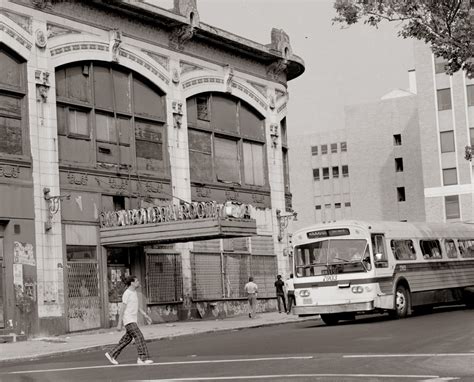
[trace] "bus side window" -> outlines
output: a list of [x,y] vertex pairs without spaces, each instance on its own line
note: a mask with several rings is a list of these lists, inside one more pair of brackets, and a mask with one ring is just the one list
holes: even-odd
[[375,263],[375,267],[378,268],[384,268],[388,267],[388,261],[387,254],[385,248],[384,237],[383,235],[379,235],[373,234],[372,237],[372,245]]
[[416,252],[412,240],[407,240],[401,239],[399,240],[391,240],[391,248],[394,255],[397,260],[416,260]]
[[446,254],[448,258],[457,258],[457,255],[456,246],[454,242],[454,240],[448,239],[446,239],[444,245],[445,243],[445,248]]
[[441,250],[440,245],[438,240],[420,240],[420,246],[423,256],[424,259],[432,260],[433,259],[440,259],[441,257]]

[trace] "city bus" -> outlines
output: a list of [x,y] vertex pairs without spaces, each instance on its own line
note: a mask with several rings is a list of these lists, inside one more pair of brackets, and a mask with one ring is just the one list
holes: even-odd
[[293,313],[300,316],[319,315],[324,323],[331,326],[342,320],[352,320],[359,314],[386,312],[399,319],[411,314],[414,309],[427,310],[436,305],[455,303],[462,303],[472,307],[474,303],[474,224],[463,223],[367,222],[357,221],[343,221],[316,225],[296,231],[292,236],[293,254],[293,266],[296,306]]

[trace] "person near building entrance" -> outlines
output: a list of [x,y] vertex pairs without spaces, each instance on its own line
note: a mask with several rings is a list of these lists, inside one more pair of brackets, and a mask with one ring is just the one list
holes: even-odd
[[258,288],[257,284],[253,282],[253,277],[249,277],[249,281],[245,286],[244,288],[248,295],[249,313],[249,318],[254,318],[256,313],[257,298]]
[[122,299],[122,306],[120,312],[117,329],[121,330],[123,325],[125,326],[126,332],[115,347],[110,352],[104,353],[108,361],[116,366],[118,363],[117,359],[123,349],[134,339],[137,349],[138,355],[137,364],[150,364],[154,362],[149,357],[149,355],[145,340],[142,333],[137,324],[138,318],[138,312],[142,313],[148,324],[151,324],[152,320],[139,306],[137,290],[140,286],[140,282],[136,276],[129,276],[126,280],[126,284],[128,287],[123,294]]
[[288,303],[288,307],[287,314],[291,314],[292,305],[295,304],[296,306],[295,297],[295,292],[294,285],[293,274],[290,274],[290,279],[286,280],[285,285],[287,292]]
[[282,311],[281,306],[283,303],[284,311],[287,312],[284,288],[285,284],[281,279],[281,275],[277,275],[277,281],[274,283],[276,290],[277,301],[279,313],[283,312]]

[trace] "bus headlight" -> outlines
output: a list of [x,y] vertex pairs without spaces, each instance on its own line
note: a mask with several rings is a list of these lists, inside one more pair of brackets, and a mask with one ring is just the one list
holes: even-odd
[[301,290],[300,292],[299,290],[299,295],[302,297],[309,297],[310,293],[310,291],[308,290]]
[[361,286],[353,286],[351,289],[352,292],[357,294],[359,293],[363,293],[363,287]]

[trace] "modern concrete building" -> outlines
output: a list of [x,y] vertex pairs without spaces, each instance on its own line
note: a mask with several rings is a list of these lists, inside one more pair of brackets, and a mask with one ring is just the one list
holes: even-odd
[[396,90],[385,95],[379,102],[347,106],[345,110],[345,128],[312,134],[290,140],[292,155],[290,166],[294,210],[298,212],[298,222],[291,227],[301,227],[310,224],[347,219],[413,221],[424,220],[423,187],[416,95],[408,91]]
[[428,47],[420,42],[415,42],[415,61],[417,77],[419,119],[420,129],[420,149],[423,167],[424,201],[427,221],[449,221],[453,220],[474,221],[474,175],[473,162],[465,160],[465,147],[474,145],[474,80],[467,78],[463,72],[459,72],[450,77],[444,73],[444,64],[442,60],[435,59]]
[[238,313],[246,307],[243,285],[252,274],[260,288],[260,310],[275,308],[273,281],[277,273],[288,274],[288,257],[284,255],[285,220],[292,214],[288,172],[288,147],[286,139],[287,82],[304,73],[304,62],[292,52],[288,34],[274,28],[268,45],[257,43],[200,22],[196,0],[174,0],[174,9],[163,9],[144,1],[106,1],[5,0],[0,3],[0,333],[34,334],[54,334],[115,325],[125,276],[135,274],[143,281],[142,302],[155,322]]

